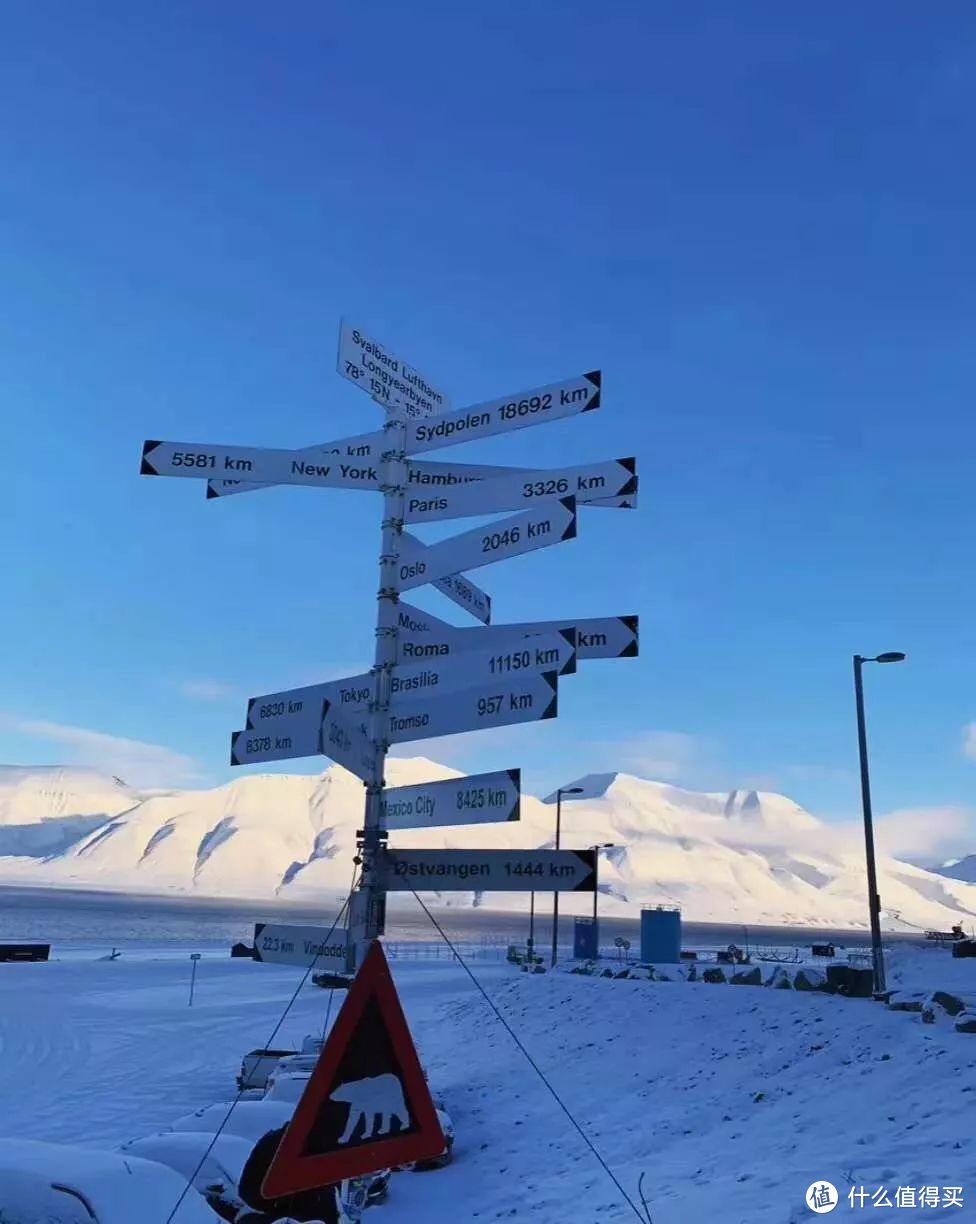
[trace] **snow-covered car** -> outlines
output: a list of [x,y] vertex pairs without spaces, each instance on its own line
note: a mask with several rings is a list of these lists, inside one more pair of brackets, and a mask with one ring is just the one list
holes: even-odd
[[241,1069],[236,1082],[238,1090],[266,1089],[268,1078],[283,1057],[296,1054],[297,1051],[289,1049],[254,1049],[245,1054],[242,1060]]
[[216,1136],[200,1132],[171,1131],[133,1140],[121,1147],[119,1152],[162,1163],[193,1183],[195,1188],[221,1217],[232,1221],[243,1206],[237,1192],[241,1172],[254,1144],[250,1140],[222,1133]]
[[310,1072],[284,1071],[276,1070],[270,1078],[263,1099],[266,1100],[297,1104],[305,1090],[310,1078]]
[[179,1118],[172,1124],[171,1130],[177,1132],[200,1132],[212,1135],[218,1133],[237,1136],[255,1142],[266,1133],[287,1124],[293,1115],[294,1103],[261,1099],[241,1101],[232,1107],[233,1102],[222,1102],[211,1105]]
[[129,1155],[35,1141],[0,1139],[0,1219],[5,1224],[135,1224],[221,1224],[221,1219],[193,1189],[186,1191],[187,1179],[163,1164]]

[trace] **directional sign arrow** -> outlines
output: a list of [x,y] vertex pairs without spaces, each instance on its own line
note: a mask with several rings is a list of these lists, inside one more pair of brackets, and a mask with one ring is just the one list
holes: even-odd
[[385,849],[380,852],[379,866],[387,891],[595,891],[597,850],[440,850],[399,850]]
[[343,928],[329,929],[324,928],[267,923],[256,923],[254,937],[255,960],[262,962],[290,964],[307,968],[311,966],[319,970],[345,973],[348,932]]
[[484,624],[489,624],[491,617],[491,597],[462,574],[454,574],[435,581],[432,585],[443,594],[468,613]]
[[[504,476],[543,479],[557,478],[561,473],[545,469],[514,467],[510,466],[449,463],[419,460],[406,460],[408,494],[416,497],[424,493],[431,498],[442,490],[487,480],[495,480]],[[638,502],[635,482],[634,493],[618,496],[601,496],[581,489],[576,492],[577,504],[598,507],[636,509]]]
[[400,656],[404,661],[417,662],[426,659],[445,659],[472,651],[499,651],[517,649],[536,635],[574,627],[577,632],[577,656],[579,660],[603,658],[633,657],[638,654],[639,617],[633,616],[588,618],[492,625],[484,628],[460,628],[449,625],[401,600],[397,608]]
[[232,733],[230,765],[234,766],[317,755],[321,753],[321,727],[324,703],[319,701],[317,715],[311,709],[306,716],[299,715],[280,719],[272,728],[246,729]]
[[451,407],[448,398],[420,373],[360,329],[350,325],[343,320],[340,327],[337,368],[339,374],[361,388],[386,407],[390,416],[399,415],[405,418],[422,418],[447,412]]
[[600,403],[601,372],[597,370],[550,385],[485,402],[439,416],[436,420],[407,422],[405,453],[412,454],[487,437],[597,409]]
[[[389,449],[390,443],[385,432],[381,430],[326,442],[318,445],[289,452],[293,461],[309,464],[360,462],[374,465],[378,464],[384,452]],[[207,479],[207,498],[225,497],[275,487],[281,483],[297,483],[292,481],[266,480],[259,481],[229,477]],[[229,448],[220,448],[222,453]],[[207,475],[206,471],[197,474]]]
[[404,522],[420,522],[487,514],[531,506],[569,495],[578,498],[595,496],[616,498],[634,496],[637,491],[636,460],[631,458],[586,464],[553,472],[526,473],[481,480],[435,491],[414,489],[406,496]]
[[399,743],[441,736],[453,733],[548,719],[557,716],[557,673],[553,670],[462,690],[440,697],[418,700],[389,713],[390,743]]
[[383,796],[386,828],[392,830],[517,821],[520,815],[520,769],[511,769],[422,784],[384,789]]
[[397,566],[398,589],[402,591],[433,582],[440,578],[483,566],[573,538],[577,531],[575,497],[567,497],[551,501],[542,506],[428,546],[421,551],[407,544],[399,558]]
[[[415,709],[418,701],[481,686],[488,688],[509,685],[516,678],[554,671],[559,677],[576,671],[575,630],[567,629],[559,632],[511,640],[509,650],[489,651],[489,641],[482,642],[486,649],[464,653],[463,659],[448,659],[399,665],[392,670],[390,680],[390,709],[397,712]],[[247,729],[283,736],[307,725],[309,737],[329,711],[350,724],[350,733],[360,725],[362,711],[368,708],[373,696],[373,676],[369,672],[334,681],[252,698],[248,702]],[[305,731],[299,731],[295,743]]]
[[309,453],[278,449],[215,445],[206,443],[151,441],[144,442],[141,469],[142,475],[209,479],[215,477],[253,480],[264,482],[373,490],[380,488],[380,466],[368,460],[352,459],[321,452],[313,457]]

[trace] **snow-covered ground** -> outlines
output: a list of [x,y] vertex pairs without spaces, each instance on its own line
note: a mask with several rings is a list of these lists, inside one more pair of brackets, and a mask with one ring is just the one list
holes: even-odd
[[[946,1017],[933,1025],[870,1001],[752,987],[523,974],[503,964],[476,964],[473,971],[632,1198],[643,1170],[653,1224],[794,1224],[812,1217],[803,1200],[811,1181],[827,1179],[847,1194],[848,1178],[874,1192],[879,1186],[962,1186],[969,1199],[965,1209],[915,1208],[915,1219],[971,1219],[976,1208],[976,1037],[957,1033]],[[0,1043],[3,1091],[0,1134],[107,1147],[167,1127],[176,1117],[212,1102],[231,1099],[242,1052],[267,1040],[302,971],[212,955],[200,961],[194,1005],[188,1008],[189,961],[176,955],[127,954],[114,963],[74,956],[44,964],[0,965]],[[366,1214],[376,1224],[461,1224],[502,1219],[603,1224],[636,1218],[469,980],[455,964],[393,961],[405,1009],[433,1085],[443,1093],[457,1128],[456,1161],[442,1171],[395,1176],[389,1201]],[[930,989],[946,986],[976,998],[976,961],[952,961],[946,948],[897,952],[889,968],[893,985]],[[323,1025],[328,995],[311,986],[303,991],[276,1040],[293,1045]],[[864,1207],[875,1220],[900,1219],[901,1210],[872,1207]],[[852,1212],[845,1199],[835,1219]]]
[[[0,883],[121,890],[137,894],[164,893],[299,901],[346,896],[357,828],[362,824],[363,785],[339,765],[319,776],[246,775],[215,789],[142,794],[89,769],[0,767]],[[619,773],[579,778],[585,794],[562,805],[564,846],[612,845],[600,859],[601,907],[605,915],[636,917],[642,904],[680,904],[687,921],[801,926],[840,929],[864,927],[866,920],[863,837],[860,829],[824,824],[784,795],[751,791],[709,795]],[[881,853],[879,871],[887,928],[902,931],[963,923],[968,930],[976,920],[976,884],[939,875]],[[524,794],[520,822],[396,832],[396,847],[540,847],[553,842],[554,807]],[[458,772],[421,757],[389,761],[389,784],[404,785],[456,776]],[[486,900],[484,894],[446,892],[435,903],[466,908]],[[492,894],[492,906],[526,909],[525,894]],[[590,899],[582,895],[564,897],[564,913],[588,913]]]

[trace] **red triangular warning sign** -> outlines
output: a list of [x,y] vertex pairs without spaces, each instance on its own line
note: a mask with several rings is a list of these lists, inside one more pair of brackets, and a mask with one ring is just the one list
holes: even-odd
[[447,1146],[380,942],[374,940],[351,986],[302,1097],[263,1180],[261,1192],[269,1200],[394,1166],[440,1155]]

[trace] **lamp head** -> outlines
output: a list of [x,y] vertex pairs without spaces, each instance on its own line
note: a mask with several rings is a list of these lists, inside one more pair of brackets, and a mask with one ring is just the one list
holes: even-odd
[[901,662],[906,659],[906,653],[894,651],[892,652],[886,652],[879,655],[873,660],[880,663],[892,663]]

